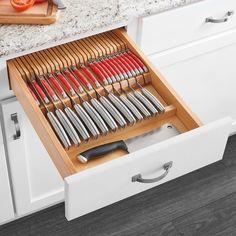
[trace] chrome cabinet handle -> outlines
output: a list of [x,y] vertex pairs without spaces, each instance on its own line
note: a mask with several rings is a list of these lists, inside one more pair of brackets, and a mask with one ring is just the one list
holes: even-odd
[[234,11],[228,11],[225,16],[226,17],[224,17],[220,19],[215,19],[212,17],[210,17],[206,18],[205,22],[208,23],[223,23],[228,21],[230,16],[232,16],[234,13]]
[[17,113],[13,113],[15,114],[11,114],[11,119],[14,123],[16,132],[13,136],[13,139],[16,140],[20,138],[21,134],[20,128],[19,124],[18,117]]
[[171,161],[169,162],[164,164],[163,167],[163,168],[165,171],[163,174],[155,178],[151,179],[146,179],[142,178],[142,175],[140,174],[138,174],[132,177],[132,182],[148,183],[154,183],[159,181],[165,178],[168,174],[170,169],[173,165],[173,161]]

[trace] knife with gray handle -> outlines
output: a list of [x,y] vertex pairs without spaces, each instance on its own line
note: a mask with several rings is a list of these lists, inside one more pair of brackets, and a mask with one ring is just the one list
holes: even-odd
[[90,137],[89,132],[88,134],[87,130],[84,125],[79,118],[75,113],[70,107],[66,107],[64,110],[67,115],[72,123],[75,127],[84,140],[87,141]]
[[47,116],[50,122],[59,138],[65,148],[68,149],[71,145],[71,143],[64,129],[58,120],[52,112],[47,112]]
[[148,99],[139,92],[138,91],[134,91],[134,94],[136,98],[140,100],[140,102],[142,102],[145,106],[145,107],[149,109],[153,115],[157,115],[158,113],[158,111]]
[[121,114],[117,109],[106,97],[102,96],[99,99],[100,101],[103,105],[109,112],[119,125],[119,126],[124,127],[128,124],[127,123]]
[[142,115],[131,101],[124,95],[120,95],[120,98],[123,102],[131,111],[138,120],[143,120],[143,116]]
[[161,102],[150,92],[145,88],[142,88],[141,91],[143,94],[143,95],[147,97],[160,112],[160,113],[164,113],[165,112],[165,108]]
[[126,106],[118,97],[111,93],[110,94],[109,92],[108,97],[115,106],[124,116],[129,122],[130,124],[134,124],[136,123],[136,119],[135,118],[128,108]]
[[113,131],[117,130],[118,128],[117,124],[116,123],[110,114],[106,109],[97,99],[93,98],[90,101],[93,106],[102,117],[104,120],[108,125],[111,129]]
[[77,104],[75,104],[74,107],[77,113],[82,120],[93,136],[95,138],[99,138],[97,137],[101,134],[100,133],[97,127],[94,123],[93,121],[81,105]]
[[127,93],[127,98],[138,108],[145,117],[150,117],[151,115],[151,114],[143,104],[131,93]]
[[57,117],[60,121],[65,130],[68,134],[71,139],[76,146],[80,144],[81,142],[81,141],[78,135],[70,121],[67,117],[63,112],[61,109],[56,109],[55,112],[57,116]]
[[85,109],[96,124],[98,126],[102,133],[106,135],[109,131],[108,128],[103,120],[97,111],[91,106],[89,102],[85,101],[82,104]]

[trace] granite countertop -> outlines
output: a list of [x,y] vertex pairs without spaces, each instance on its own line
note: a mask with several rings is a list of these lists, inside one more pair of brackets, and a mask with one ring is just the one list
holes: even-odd
[[46,26],[32,25],[0,25],[0,58],[12,54],[21,52],[32,48],[41,46],[50,43],[55,42],[78,35],[79,34],[116,24],[122,21],[127,21],[134,17],[143,16],[167,10],[176,7],[196,2],[201,0],[128,0],[130,1],[122,0],[63,0],[67,8],[63,13],[62,11],[57,22],[51,25]]

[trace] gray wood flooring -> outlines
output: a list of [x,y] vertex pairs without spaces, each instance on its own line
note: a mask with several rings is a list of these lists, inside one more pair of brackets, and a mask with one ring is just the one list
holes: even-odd
[[168,236],[232,236],[236,235],[236,136],[232,136],[228,141],[223,161],[216,163],[194,172],[162,185],[92,213],[70,222],[67,222],[64,216],[64,205],[60,204],[35,214],[4,225],[0,227],[0,236],[26,236],[31,235],[35,236],[39,235],[48,236],[54,235],[61,236],[79,235],[84,236],[104,236],[108,235],[113,236],[161,236],[159,235]]

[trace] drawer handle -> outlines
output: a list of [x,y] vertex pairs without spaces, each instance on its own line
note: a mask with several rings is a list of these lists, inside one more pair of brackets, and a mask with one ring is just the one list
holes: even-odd
[[170,169],[173,165],[173,161],[171,161],[169,162],[164,164],[163,167],[163,168],[165,171],[162,175],[152,179],[146,179],[142,178],[142,175],[140,174],[138,174],[132,177],[132,182],[148,183],[154,183],[159,181],[165,178],[168,174]]
[[16,140],[20,138],[21,134],[20,128],[19,124],[18,117],[17,113],[13,113],[15,114],[11,114],[11,119],[14,123],[16,132],[13,136],[13,139]]
[[205,22],[208,23],[223,23],[228,21],[230,16],[232,16],[234,13],[234,11],[228,11],[225,16],[226,17],[224,17],[220,19],[215,19],[212,17],[210,17],[206,18]]

